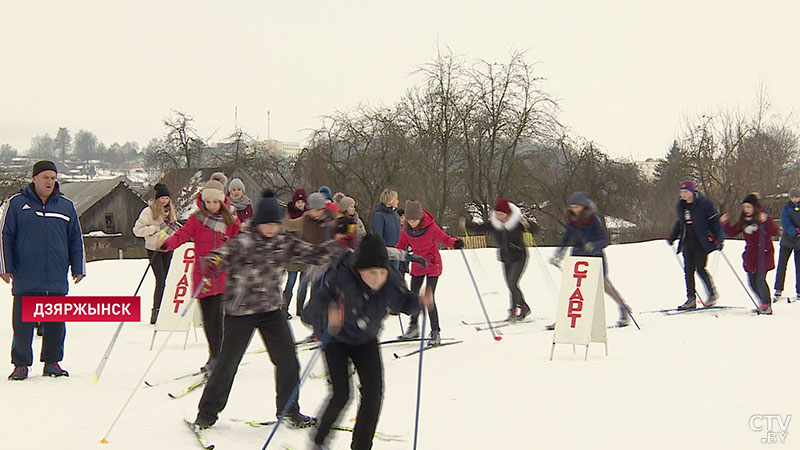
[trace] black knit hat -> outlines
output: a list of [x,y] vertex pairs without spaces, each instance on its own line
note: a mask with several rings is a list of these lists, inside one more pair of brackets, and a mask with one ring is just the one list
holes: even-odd
[[40,173],[47,170],[51,170],[57,173],[57,169],[55,164],[52,161],[42,160],[35,163],[32,170],[32,176],[36,176]]
[[282,221],[285,211],[283,207],[279,204],[274,191],[269,189],[264,191],[255,208],[255,214],[252,220],[257,225],[267,223],[278,223]]
[[759,207],[760,205],[759,193],[752,193],[750,194],[749,194],[743,199],[742,203],[749,203],[755,207]]
[[389,259],[385,243],[381,236],[376,234],[370,233],[363,238],[360,243],[354,254],[353,267],[356,269],[379,268],[389,268]]
[[161,183],[157,183],[154,187],[155,193],[155,198],[157,199],[164,196],[169,197],[170,195],[168,188],[165,184]]

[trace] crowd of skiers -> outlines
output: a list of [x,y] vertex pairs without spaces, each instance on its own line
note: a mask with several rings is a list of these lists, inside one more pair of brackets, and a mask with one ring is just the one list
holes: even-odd
[[[271,190],[252,201],[246,194],[244,182],[214,173],[196,197],[194,211],[181,226],[167,185],[155,184],[153,201],[140,213],[132,231],[144,240],[156,282],[149,323],[157,323],[173,250],[192,240],[195,250],[192,291],[197,293],[210,355],[202,368],[208,378],[194,424],[201,429],[212,426],[227,402],[238,366],[255,330],[259,332],[275,368],[277,416],[297,427],[317,425],[313,444],[323,449],[329,432],[350,397],[348,366],[351,361],[360,377],[361,399],[352,443],[354,449],[370,449],[382,401],[383,371],[377,339],[387,313],[411,315],[402,339],[420,338],[418,315],[423,311],[430,316],[429,345],[440,345],[441,332],[434,292],[444,267],[438,245],[461,250],[463,241],[446,233],[419,201],[407,200],[401,210],[398,192],[384,189],[370,221],[370,234],[356,211],[355,199],[323,186],[311,193],[298,188],[284,207]],[[14,307],[13,372],[9,379],[25,379],[32,362],[32,324],[20,321],[22,295],[67,295],[66,271],[70,266],[76,283],[86,274],[81,233],[74,205],[59,193],[55,163],[42,161],[34,165],[32,183],[10,199],[1,219],[0,278],[13,283]],[[683,255],[687,299],[678,309],[696,309],[698,299],[705,307],[716,305],[719,296],[706,267],[709,253],[722,248],[723,236],[745,235],[743,265],[759,303],[759,313],[772,314],[772,302],[765,274],[775,266],[772,238],[781,232],[765,211],[757,193],[746,196],[733,223],[687,180],[678,186],[677,220],[666,241],[679,241],[677,251]],[[459,219],[460,228],[493,234],[510,294],[508,320],[522,320],[532,313],[519,284],[528,260],[524,234],[540,231],[534,220],[525,217],[520,207],[503,198],[497,198],[486,224]],[[570,197],[561,244],[550,262],[558,267],[568,246],[574,256],[601,257],[605,290],[619,306],[619,327],[629,324],[631,309],[610,281],[604,250],[611,243],[596,206],[587,193],[578,191]],[[294,314],[310,327],[321,344],[333,391],[319,421],[302,413],[293,392],[299,380],[299,365],[289,321],[292,298],[296,297]],[[794,250],[798,299],[800,295],[800,189],[794,187],[781,214],[782,231],[774,298],[781,297],[788,260]],[[68,376],[58,364],[63,357],[64,323],[47,323],[42,354],[45,375]],[[39,259],[56,260],[44,276],[32,265]],[[694,275],[698,274],[709,294],[705,299],[698,298]],[[35,239],[42,236],[60,251],[44,248]],[[410,272],[410,286],[403,275]]]

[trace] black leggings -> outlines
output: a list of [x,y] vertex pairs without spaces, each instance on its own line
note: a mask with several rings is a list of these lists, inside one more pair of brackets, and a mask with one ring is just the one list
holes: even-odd
[[[428,310],[428,313],[430,317],[431,329],[433,331],[440,331],[439,323],[438,310],[435,303],[435,291],[438,280],[438,277],[427,276],[427,280],[426,284],[431,290],[434,300],[431,306]],[[412,276],[410,286],[410,290],[415,293],[419,294],[421,287],[426,276]],[[419,313],[419,311],[411,316],[411,325],[417,326]]]
[[173,252],[156,252],[149,250],[147,252],[151,262],[151,268],[156,279],[153,301],[153,309],[160,309],[162,301],[167,276],[171,263]]
[[519,286],[519,281],[525,269],[527,260],[525,259],[519,261],[504,262],[503,265],[506,281],[511,294],[511,304],[510,309],[513,310],[526,304],[523,294]]
[[204,331],[207,339],[209,350],[209,359],[218,359],[222,344],[223,334],[222,294],[215,295],[198,299],[201,308]]
[[702,247],[698,245],[697,247],[689,246],[683,247],[684,267],[687,296],[687,300],[692,300],[696,299],[695,277],[695,272],[697,272],[707,289],[709,296],[715,296],[716,294],[712,279],[706,268],[708,255]]
[[748,277],[749,283],[751,287],[756,293],[760,300],[760,303],[765,304],[771,304],[770,291],[766,281],[766,272],[758,272],[756,273],[748,273]]
[[329,344],[325,347],[324,354],[333,390],[332,394],[322,415],[314,441],[319,445],[323,445],[332,425],[337,421],[342,410],[350,400],[350,385],[348,360],[352,360],[359,377],[361,397],[352,438],[351,449],[356,450],[372,450],[372,442],[381,409],[383,397],[383,368],[377,340],[373,340],[366,344],[358,346],[336,343]]

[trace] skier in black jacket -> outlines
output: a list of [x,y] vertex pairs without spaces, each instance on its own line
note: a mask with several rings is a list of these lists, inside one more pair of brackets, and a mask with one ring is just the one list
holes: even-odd
[[539,228],[535,223],[527,221],[523,216],[519,207],[504,198],[498,198],[495,204],[488,223],[481,224],[467,223],[465,218],[460,218],[460,224],[462,229],[468,228],[472,230],[483,232],[491,232],[497,242],[499,259],[503,264],[505,278],[511,294],[508,320],[522,320],[532,312],[523,295],[518,283],[525,269],[528,256],[523,236],[526,231],[533,233],[538,232]]
[[324,355],[333,391],[319,422],[317,432],[313,439],[314,449],[321,449],[333,424],[350,398],[350,385],[348,373],[348,360],[352,361],[359,376],[361,398],[352,440],[351,448],[357,450],[370,450],[381,407],[383,394],[383,369],[378,344],[377,336],[388,310],[410,314],[417,312],[422,302],[432,304],[432,295],[427,292],[423,298],[407,289],[400,273],[390,265],[385,243],[379,235],[368,234],[363,239],[355,252],[346,252],[325,275],[322,287],[315,292],[300,316],[304,322],[313,326],[315,336],[322,341]]
[[709,297],[705,304],[706,308],[717,303],[717,293],[710,275],[706,269],[708,254],[713,251],[721,248],[722,234],[718,212],[710,200],[697,191],[693,182],[686,179],[680,185],[680,199],[677,204],[677,220],[667,240],[671,247],[674,240],[680,239],[677,252],[683,252],[685,279],[687,290],[687,301],[677,308],[683,310],[696,308],[695,271],[700,276],[708,291]]

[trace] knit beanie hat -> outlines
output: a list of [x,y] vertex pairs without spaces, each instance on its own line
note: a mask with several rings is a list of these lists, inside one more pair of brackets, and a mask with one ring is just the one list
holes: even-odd
[[243,193],[245,192],[245,188],[244,184],[242,180],[238,178],[233,178],[230,182],[228,186],[228,190],[229,192],[233,190],[234,189],[239,189],[243,191]]
[[495,203],[494,208],[494,210],[498,212],[502,212],[506,214],[511,214],[511,210],[509,201],[507,199],[503,198],[498,198]]
[[316,192],[309,195],[308,198],[307,205],[309,209],[324,209],[326,205],[326,198],[322,193]]
[[346,196],[344,196],[339,200],[338,204],[339,210],[342,214],[343,213],[350,207],[355,205],[355,200],[350,197]]
[[798,186],[793,186],[789,192],[789,197],[800,197],[800,188],[796,187]]
[[155,193],[155,198],[157,199],[161,197],[169,197],[170,195],[168,188],[165,184],[161,183],[157,183],[154,187]]
[[224,189],[227,183],[227,177],[221,172],[215,172],[211,177],[211,178],[204,186],[202,193],[202,201],[217,200],[224,203],[225,197]]
[[307,195],[305,190],[301,188],[295,191],[292,197],[291,202],[293,203],[300,200],[307,201]]
[[407,200],[405,206],[405,216],[407,220],[420,220],[423,218],[423,214],[421,204],[419,201]]
[[588,193],[584,192],[576,192],[572,194],[569,200],[569,205],[577,205],[585,207],[589,205],[589,197]]
[[267,223],[280,223],[282,220],[286,210],[279,204],[274,191],[267,189],[262,193],[262,197],[258,201],[255,208],[255,214],[252,220],[257,225]]
[[696,188],[694,183],[690,180],[685,180],[680,183],[680,189],[678,190],[687,190],[693,193],[696,193]]
[[32,171],[32,176],[36,176],[40,173],[47,170],[51,170],[57,173],[57,169],[55,164],[52,161],[42,160],[34,164]]
[[756,192],[748,194],[743,200],[742,203],[748,203],[752,205],[756,208],[760,207],[760,195]]
[[318,191],[320,193],[328,200],[332,202],[333,202],[333,199],[330,188],[326,186],[321,186]]
[[384,240],[377,234],[369,233],[361,241],[353,256],[353,269],[382,268],[389,268],[389,259]]

